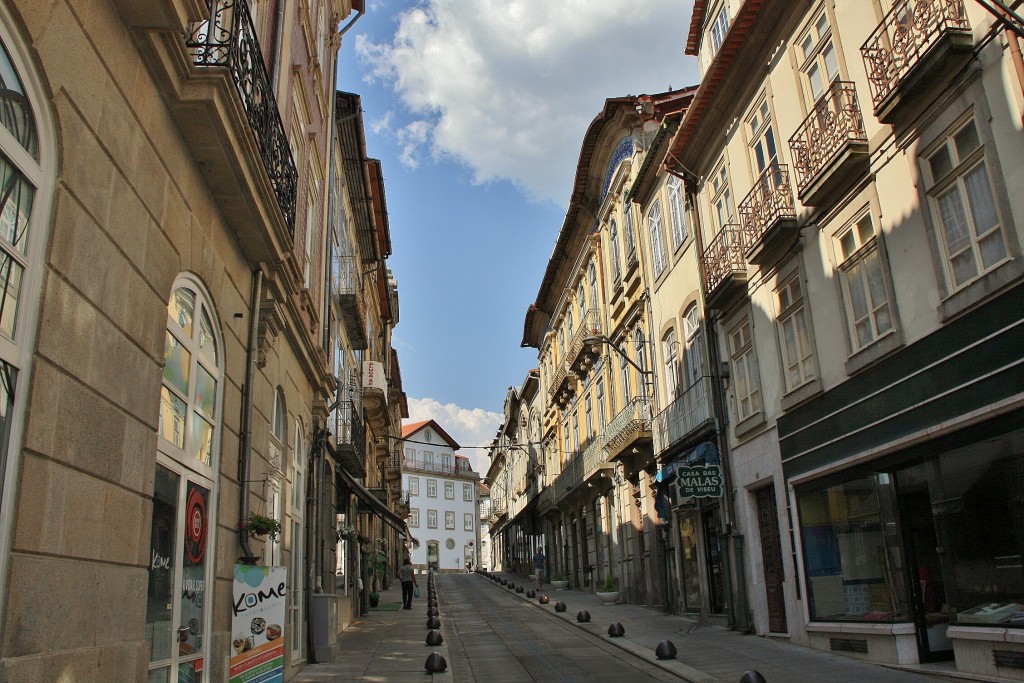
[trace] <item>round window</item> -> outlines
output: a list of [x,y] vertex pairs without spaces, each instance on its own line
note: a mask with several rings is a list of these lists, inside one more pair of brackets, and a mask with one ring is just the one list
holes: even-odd
[[454,549],[455,547],[455,543],[454,539],[450,538],[446,540],[446,548],[450,550]]

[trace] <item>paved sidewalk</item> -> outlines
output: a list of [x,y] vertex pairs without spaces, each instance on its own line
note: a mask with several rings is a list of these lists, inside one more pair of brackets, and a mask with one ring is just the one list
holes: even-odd
[[[693,683],[737,683],[745,671],[758,670],[769,683],[927,683],[975,680],[991,680],[954,673],[948,665],[924,665],[913,670],[891,668],[754,635],[748,635],[715,626],[703,625],[686,617],[666,614],[656,609],[628,604],[603,605],[592,593],[574,590],[556,591],[544,586],[551,603],[542,605],[478,574],[437,575],[437,586],[442,605],[445,583],[453,581],[479,582],[481,590],[502,591],[536,607],[538,619],[559,618]],[[425,662],[430,652],[437,651],[449,662],[449,669],[430,680],[452,681],[452,663],[446,643],[434,648],[426,645],[426,579],[421,577],[422,598],[414,600],[413,610],[372,610],[339,635],[341,654],[335,662],[309,665],[291,680],[295,683],[322,683],[326,681],[365,681],[392,682],[426,679]],[[671,640],[679,652],[675,660],[656,660],[654,649],[664,639]],[[381,592],[381,607],[401,602],[400,586]],[[624,638],[608,638],[608,625],[619,621],[625,628]],[[506,572],[500,576],[531,589],[532,579]],[[592,622],[579,624],[575,615],[582,609],[591,612]],[[562,601],[568,607],[562,614],[554,611],[555,602]],[[442,633],[446,639],[455,635],[448,633],[442,610]]]

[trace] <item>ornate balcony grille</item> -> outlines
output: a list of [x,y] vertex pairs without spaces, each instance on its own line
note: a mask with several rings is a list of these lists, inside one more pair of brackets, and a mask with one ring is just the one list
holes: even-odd
[[903,0],[895,4],[861,48],[874,103],[875,110],[895,91],[906,76],[920,61],[925,53],[948,31],[971,31],[962,0]]
[[247,0],[206,0],[211,19],[194,24],[184,38],[196,67],[228,67],[240,97],[264,165],[289,231],[289,236],[294,239],[297,179],[298,175],[263,60],[263,56],[252,23]]
[[745,273],[746,266],[740,226],[736,224],[726,224],[717,234],[705,250],[702,259],[705,281],[705,291],[709,294],[713,292],[729,277],[736,274]]
[[565,364],[564,359],[560,359],[552,377],[551,383],[548,388],[549,396],[554,397],[558,392],[566,378],[567,377],[568,369]]
[[388,459],[386,466],[388,471],[400,473],[404,462],[404,455],[400,446],[394,449]]
[[855,85],[850,82],[834,81],[830,88],[818,101],[811,112],[789,140],[790,149],[793,156],[798,185],[798,191],[802,193],[817,179],[819,175],[847,144],[854,142],[867,143],[866,132],[856,94]]
[[556,478],[552,487],[554,490],[554,497],[556,501],[561,500],[579,484],[583,480],[584,468],[584,459],[581,453],[576,453],[571,461],[565,463],[564,469]]
[[648,398],[640,397],[634,397],[615,417],[608,425],[605,431],[606,440],[602,448],[609,452],[633,438],[640,432],[648,432],[651,428],[650,410]]
[[591,309],[584,314],[579,327],[575,332],[570,341],[567,355],[567,359],[570,363],[574,362],[583,349],[583,341],[588,337],[601,334],[601,329],[597,309]]
[[365,429],[356,405],[351,401],[341,401],[335,412],[335,428],[334,433],[336,442],[339,447],[348,446],[355,450],[360,460],[365,458],[365,446],[366,442]]
[[710,420],[712,416],[710,396],[710,383],[705,377],[701,377],[681,394],[655,418],[653,439],[656,453],[662,453],[685,438]]
[[770,164],[755,182],[754,186],[737,208],[741,217],[744,249],[748,251],[757,244],[776,222],[784,218],[795,218],[795,208],[792,187],[790,181],[788,167],[782,164]]
[[582,476],[582,480],[585,480],[603,464],[607,462],[607,453],[604,448],[604,439],[600,436],[593,439],[584,450],[581,457],[583,461]]
[[456,474],[456,467],[453,462],[447,463],[437,460],[426,460],[422,458],[404,458],[404,467],[407,469],[416,469],[429,472]]

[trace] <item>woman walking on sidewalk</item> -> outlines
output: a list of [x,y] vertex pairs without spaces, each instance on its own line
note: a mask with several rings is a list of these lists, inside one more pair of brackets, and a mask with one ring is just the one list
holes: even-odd
[[414,591],[414,586],[418,586],[415,574],[415,570],[411,563],[411,559],[407,556],[398,571],[397,576],[401,582],[402,587],[403,609],[411,609],[411,605]]

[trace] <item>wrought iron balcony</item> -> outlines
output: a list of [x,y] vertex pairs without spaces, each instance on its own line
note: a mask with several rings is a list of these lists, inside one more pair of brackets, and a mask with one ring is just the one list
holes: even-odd
[[251,19],[247,0],[208,0],[209,20],[194,23],[185,39],[195,67],[227,67],[232,77],[261,156],[263,164],[276,196],[290,235],[294,239],[297,182],[298,176],[287,138]]
[[453,475],[457,473],[454,462],[445,462],[432,459],[428,460],[421,458],[404,458],[404,465],[405,469],[414,469],[429,472],[452,474]]
[[916,90],[918,86],[934,89],[939,86],[945,71],[948,76],[950,58],[959,53],[966,56],[973,47],[973,36],[962,0],[898,0],[860,49],[867,72],[876,116],[884,123],[891,123],[900,99],[900,91]]
[[574,366],[579,359],[580,355],[585,349],[584,339],[602,334],[600,322],[597,309],[591,309],[585,313],[578,328],[574,333],[569,343],[566,358],[568,366]]
[[826,202],[836,187],[857,173],[867,171],[868,148],[865,128],[854,83],[835,81],[830,88],[818,101],[811,112],[789,140],[797,182],[799,199],[806,205],[813,206]]
[[617,414],[605,429],[605,441],[602,447],[608,452],[608,459],[612,460],[625,450],[628,446],[640,440],[649,441],[651,437],[651,411],[648,399],[643,397],[635,397],[627,403],[624,409]]
[[365,305],[361,285],[361,275],[357,259],[353,256],[338,256],[335,260],[332,285],[340,310],[340,320],[351,348],[358,350],[364,350],[369,347],[366,333],[366,320]]
[[355,477],[365,477],[366,445],[366,432],[358,408],[352,401],[342,401],[335,410],[332,423],[334,428],[329,444],[333,442],[333,447],[336,458],[344,469]]
[[701,377],[684,391],[670,404],[656,416],[654,427],[654,448],[656,454],[661,454],[707,425],[713,419],[712,403],[710,397],[711,386],[709,378]]
[[747,281],[746,266],[740,226],[736,224],[725,224],[705,248],[702,258],[705,292],[709,307],[722,308],[724,303]]
[[552,485],[554,500],[556,504],[568,495],[583,481],[584,467],[584,459],[581,453],[575,453],[573,458],[565,463],[562,471],[555,479]]
[[401,445],[397,446],[388,457],[386,464],[385,475],[388,479],[401,478],[403,464],[405,459]]
[[789,246],[797,237],[794,197],[788,167],[783,164],[773,163],[767,167],[755,182],[753,187],[738,207],[742,228],[744,249],[748,262],[763,264]]
[[581,479],[581,483],[585,483],[600,472],[612,469],[613,466],[608,462],[608,453],[604,447],[605,436],[597,436],[586,447],[581,456],[583,463],[583,469]]

